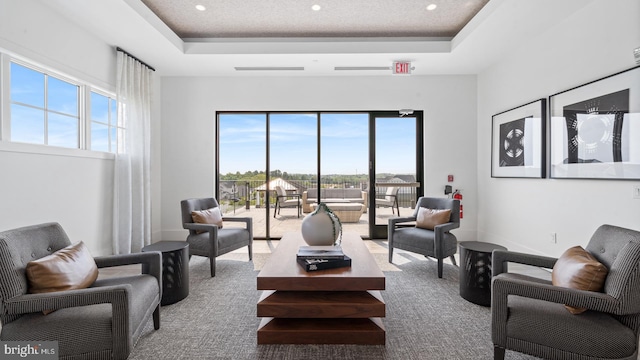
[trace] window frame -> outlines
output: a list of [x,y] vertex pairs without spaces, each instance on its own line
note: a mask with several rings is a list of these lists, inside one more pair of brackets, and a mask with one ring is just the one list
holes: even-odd
[[[99,124],[106,125],[108,129],[108,146],[109,150],[106,152],[115,154],[122,152],[120,137],[124,135],[126,129],[122,126],[122,122],[118,120],[118,104],[116,95],[95,87],[88,87],[85,95],[86,95],[85,103],[87,104],[86,109],[86,126],[85,137],[87,140],[86,146],[87,150],[92,151],[105,152],[101,150],[94,150],[91,148],[92,144],[92,127],[94,122]],[[106,97],[108,100],[107,110],[108,116],[108,124],[94,120],[91,113],[91,97],[93,93]],[[111,140],[112,133],[112,129],[115,129],[116,135],[115,141]],[[112,111],[115,106],[115,113]],[[115,104],[111,105],[113,101]]]
[[[13,115],[10,110],[14,105],[43,112],[43,143],[31,143],[34,144],[61,147],[75,149],[83,149],[83,138],[82,133],[83,129],[82,122],[82,113],[84,108],[82,100],[83,84],[57,73],[36,66],[32,64],[18,59],[12,58],[9,62],[8,78],[6,80],[9,84],[9,90],[8,103],[10,115],[9,120],[9,132],[7,136],[11,142],[23,142],[21,141],[14,141],[11,137],[11,127],[13,124]],[[43,102],[42,106],[13,101],[11,97],[12,92],[11,83],[11,69],[14,64],[35,72],[44,76],[43,91]],[[72,85],[76,87],[76,103],[75,114],[71,114],[52,109],[49,104],[50,98],[50,91],[49,86],[51,78]],[[53,115],[58,115],[74,119],[76,124],[76,137],[74,146],[70,146],[52,145],[50,138],[50,119]]]
[[[116,93],[76,78],[24,58],[0,51],[0,151],[8,151],[71,156],[113,159],[120,150],[120,141],[124,139],[126,132],[124,128],[120,127],[117,121],[117,98]],[[36,107],[17,102],[14,104],[43,111],[45,115],[45,135],[43,143],[33,143],[13,141],[11,137],[12,116],[11,108],[14,103],[11,99],[11,67],[13,63],[45,75],[45,87],[44,91],[45,101],[44,108]],[[59,81],[63,81],[78,87],[77,147],[67,147],[48,144],[46,123],[48,119],[48,114],[62,114],[58,111],[50,110],[47,106],[47,77],[52,77]],[[107,97],[111,106],[111,101],[115,101],[115,115],[109,107],[110,119],[109,130],[116,128],[117,135],[114,143],[109,142],[109,151],[91,150],[91,127],[92,123],[90,98],[92,93],[98,94]],[[61,113],[65,116],[69,114]]]

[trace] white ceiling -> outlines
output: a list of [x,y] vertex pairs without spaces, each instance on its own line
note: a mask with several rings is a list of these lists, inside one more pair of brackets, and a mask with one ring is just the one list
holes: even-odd
[[[373,36],[349,37],[267,37],[181,38],[140,0],[42,0],[43,4],[52,8],[115,47],[119,46],[155,68],[160,76],[256,76],[281,75],[290,76],[343,76],[366,75],[392,76],[390,70],[348,70],[336,71],[333,67],[390,67],[393,61],[411,61],[416,75],[447,74],[476,74],[512,51],[526,45],[528,41],[593,0],[491,0],[452,38],[414,37],[377,37]],[[236,71],[235,67],[304,67],[303,71],[278,70],[260,71]],[[453,2],[458,0],[433,0],[428,2],[440,3]]]

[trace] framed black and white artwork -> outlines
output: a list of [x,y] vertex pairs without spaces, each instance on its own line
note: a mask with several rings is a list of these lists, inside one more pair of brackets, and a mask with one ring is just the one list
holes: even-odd
[[492,118],[491,177],[520,178],[546,178],[546,148],[545,144],[546,134],[546,99],[540,99],[491,116]]
[[640,67],[635,67],[553,95],[549,96],[550,118],[550,178],[589,179],[617,179],[640,180]]

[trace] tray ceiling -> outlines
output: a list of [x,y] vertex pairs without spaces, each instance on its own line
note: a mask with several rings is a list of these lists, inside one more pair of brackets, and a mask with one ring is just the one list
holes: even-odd
[[[188,1],[162,0],[141,0],[145,5],[182,39],[221,38],[268,38],[291,37],[295,38],[318,37],[428,37],[453,38],[490,0],[288,0],[200,0]],[[435,9],[427,10],[428,5],[435,5]],[[205,10],[196,10],[196,5],[202,6]]]

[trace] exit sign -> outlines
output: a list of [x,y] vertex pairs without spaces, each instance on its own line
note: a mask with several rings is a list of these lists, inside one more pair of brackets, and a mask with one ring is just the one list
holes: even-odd
[[411,72],[411,62],[403,62],[397,61],[393,63],[393,74],[410,74]]

